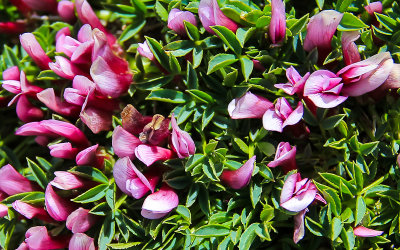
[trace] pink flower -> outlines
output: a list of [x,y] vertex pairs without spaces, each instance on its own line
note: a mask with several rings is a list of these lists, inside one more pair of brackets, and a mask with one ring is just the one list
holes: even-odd
[[342,46],[342,51],[344,60],[346,65],[347,65],[358,62],[361,60],[357,45],[354,43],[360,36],[360,35],[359,31],[347,31],[349,32],[344,32],[343,31],[341,40]]
[[381,235],[385,232],[384,231],[380,231],[371,229],[361,226],[356,226],[358,227],[353,228],[354,235],[360,237],[373,237]]
[[75,7],[73,2],[65,0],[63,0],[58,3],[57,10],[59,15],[63,20],[64,21],[70,23],[74,23],[76,19],[76,17],[74,11],[74,7]]
[[31,104],[26,96],[27,95],[20,95],[18,99],[17,105],[16,108],[16,112],[19,119],[24,122],[30,122],[37,121],[43,119],[44,115],[43,111],[39,108]]
[[152,61],[156,60],[155,59],[154,55],[150,49],[149,44],[148,46],[147,40],[143,43],[138,43],[138,47],[137,50],[140,55],[147,58]]
[[174,154],[173,151],[158,146],[154,146],[143,144],[141,144],[135,148],[135,156],[147,166],[151,166],[154,162],[159,161],[164,161],[173,158]]
[[88,209],[85,209],[80,207],[69,215],[66,221],[66,227],[74,233],[83,233],[90,229],[92,226],[96,224],[97,219],[96,215],[90,214]]
[[275,44],[282,42],[284,40],[286,32],[286,17],[285,8],[284,4],[282,0],[271,0],[271,21],[269,27],[269,33],[272,43]]
[[98,144],[95,145],[90,147],[89,147],[79,152],[76,157],[76,161],[77,165],[82,165],[97,166],[101,161],[97,155]]
[[374,90],[380,86],[386,81],[390,74],[393,68],[394,64],[393,60],[389,52],[383,52],[385,53],[380,53],[360,62],[354,63],[345,67],[338,72],[337,76],[341,77],[344,84],[342,92],[344,95],[353,96],[359,96]]
[[48,185],[45,192],[45,201],[46,209],[49,214],[54,220],[59,221],[65,221],[70,214],[76,209],[76,205],[68,199],[60,196],[55,192],[51,184],[48,184]]
[[51,59],[47,56],[43,49],[32,33],[25,33],[21,35],[20,36],[20,41],[22,46],[29,55],[38,66],[43,70],[51,69],[49,67],[49,63],[52,63]]
[[[4,80],[14,80],[19,81],[20,77],[20,72],[17,66],[13,66],[9,68],[8,68],[2,72],[3,81]],[[9,91],[15,94],[17,94],[11,91]]]
[[94,134],[97,134],[102,131],[108,131],[111,129],[112,125],[112,112],[106,111],[93,107],[84,105],[82,108],[80,115],[80,118],[88,127]]
[[118,157],[122,158],[127,156],[131,159],[135,159],[135,150],[138,145],[142,144],[142,142],[136,137],[130,133],[120,126],[119,126],[114,129],[114,130],[112,138],[112,145],[115,153]]
[[71,116],[76,117],[79,112],[79,107],[75,105],[70,104],[61,99],[60,97],[56,95],[53,88],[48,88],[37,94],[37,98],[43,103],[50,109],[59,114],[67,116]]
[[20,34],[26,31],[26,24],[25,22],[21,20],[16,20],[18,21],[10,22],[0,22],[0,33],[5,34]]
[[186,36],[186,32],[184,22],[185,21],[197,26],[197,21],[193,13],[192,13],[188,11],[182,11],[176,8],[173,8],[170,12],[168,18],[168,28],[169,28],[173,30],[178,34],[182,36]]
[[8,215],[8,206],[5,205],[0,203],[0,218],[2,218]]
[[234,119],[257,118],[261,118],[267,110],[274,106],[268,99],[254,94],[253,95],[250,91],[245,93],[242,97],[236,98],[229,103],[228,108],[228,112],[231,118]]
[[305,209],[313,202],[317,195],[318,191],[314,183],[308,178],[302,179],[299,173],[295,173],[288,176],[283,186],[280,198],[280,206],[292,212],[299,212]]
[[62,56],[55,56],[56,62],[52,63],[54,62],[49,63],[49,65],[50,69],[54,71],[55,73],[61,77],[71,80],[77,75],[85,75],[87,74],[80,69],[80,68],[75,65],[69,60]]
[[211,26],[220,25],[218,26],[223,26],[229,29],[234,32],[238,29],[238,25],[233,21],[224,15],[219,6],[217,0],[201,0],[198,9],[198,13],[200,20],[202,24],[206,30],[207,31],[212,34],[216,34],[215,33],[211,28]]
[[143,132],[143,128],[154,119],[150,116],[142,116],[142,115],[135,107],[130,104],[128,104],[123,110],[121,113],[122,123],[122,127],[127,131],[135,135],[140,133]]
[[377,2],[373,2],[366,6],[364,6],[365,10],[367,11],[370,16],[375,17],[374,13],[376,12],[377,13],[382,13],[383,7],[381,2],[379,1],[375,1]]
[[256,156],[252,156],[243,166],[236,170],[224,170],[221,175],[220,177],[221,181],[230,187],[234,189],[240,189],[248,185],[252,176],[253,171],[254,169],[254,165],[256,160]]
[[38,188],[35,184],[31,183],[28,179],[19,173],[9,164],[8,164],[0,168],[0,190],[8,195],[13,195],[26,192],[30,192],[38,190]]
[[274,160],[270,162],[267,166],[271,168],[278,167],[276,166],[281,166],[283,169],[285,173],[287,173],[292,170],[297,169],[296,158],[296,146],[292,147],[290,145],[288,142],[280,142],[278,145],[275,156]]
[[83,233],[75,233],[70,240],[68,249],[71,250],[95,250],[94,239],[90,237]]
[[308,209],[307,208],[297,213],[299,214],[294,215],[294,229],[293,240],[296,245],[304,236],[305,234],[305,225],[304,221],[305,215]]
[[295,110],[293,110],[288,101],[284,97],[277,99],[275,106],[271,107],[264,113],[263,118],[263,126],[266,130],[273,131],[282,132],[284,127],[291,125],[297,124],[301,119],[303,115],[303,106],[301,102],[299,102]]
[[180,129],[177,124],[177,123],[173,113],[172,115],[171,122],[172,131],[171,138],[172,148],[177,154],[179,158],[185,158],[195,153],[195,145],[193,140],[187,132]]
[[61,143],[55,144],[48,146],[50,150],[50,155],[57,158],[70,159],[75,159],[76,155],[78,154],[79,150],[78,148],[73,148],[71,144],[72,143],[66,142],[68,143]]
[[339,105],[345,101],[349,97],[345,96],[340,96],[340,91],[342,90],[343,84],[340,77],[338,77],[333,73],[327,70],[320,70],[313,72],[307,80],[304,87],[304,96],[307,96],[317,107],[326,108],[330,108],[335,107]]
[[54,237],[49,235],[49,234],[46,227],[44,226],[35,226],[37,227],[32,227],[27,230],[25,236],[25,241],[26,245],[29,249],[38,250],[44,249],[48,250],[55,249],[62,249],[67,247],[68,246],[69,238],[61,236]]
[[286,71],[286,76],[289,82],[287,83],[275,84],[274,86],[277,88],[281,89],[286,93],[290,95],[294,95],[296,92],[299,96],[303,96],[303,93],[304,85],[311,73],[307,72],[302,78],[301,76],[293,66],[290,66]]
[[65,190],[69,190],[74,189],[87,187],[89,183],[88,182],[88,181],[81,178],[72,173],[64,171],[55,171],[54,173],[56,177],[50,182],[51,185],[59,189]]
[[113,174],[115,182],[120,189],[125,193],[137,199],[142,198],[149,190],[153,193],[156,186],[160,178],[160,174],[156,171],[148,171],[147,173],[143,174],[135,167],[128,157],[124,157],[116,162],[113,169]]
[[16,200],[16,201],[12,203],[12,207],[19,213],[21,214],[28,219],[37,218],[44,221],[50,222],[54,222],[52,219],[44,209],[43,207],[39,207],[23,202],[19,200]]
[[323,62],[328,54],[331,52],[331,41],[336,30],[343,16],[343,14],[334,10],[324,10],[312,17],[311,17],[310,21],[307,26],[307,33],[306,37],[304,41],[304,49],[309,52],[317,46],[319,61]]
[[57,0],[22,0],[29,8],[36,11],[49,12],[56,13],[57,7]]
[[165,183],[158,191],[146,197],[142,206],[141,215],[148,219],[158,219],[163,217],[167,215],[170,211],[178,206],[179,200],[178,196],[174,190],[167,185]]

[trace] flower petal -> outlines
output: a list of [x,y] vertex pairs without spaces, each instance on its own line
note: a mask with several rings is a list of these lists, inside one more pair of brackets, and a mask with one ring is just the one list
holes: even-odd
[[248,185],[252,176],[252,174],[254,169],[254,165],[256,160],[256,156],[253,156],[244,164],[239,169],[235,170],[224,170],[221,175],[220,177],[221,181],[228,185],[230,187],[234,189],[240,189]]
[[160,160],[162,161],[170,159],[173,157],[173,153],[171,150],[156,146],[151,146],[143,144],[136,147],[135,152],[136,157],[141,161],[147,166],[151,165],[155,162]]

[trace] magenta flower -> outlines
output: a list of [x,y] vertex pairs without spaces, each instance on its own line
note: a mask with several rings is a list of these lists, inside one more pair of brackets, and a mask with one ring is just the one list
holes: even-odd
[[221,175],[220,177],[221,181],[233,189],[240,189],[248,185],[251,179],[256,159],[256,156],[253,156],[244,164],[239,169],[235,170],[224,170]]
[[[2,72],[3,81],[4,80],[14,80],[19,81],[20,77],[20,72],[17,66],[13,66],[9,68],[8,68]],[[19,93],[20,92],[15,93],[11,91],[9,91],[15,94]]]
[[170,12],[168,18],[168,28],[169,28],[173,30],[178,34],[182,36],[186,36],[186,32],[184,22],[185,21],[197,26],[197,21],[193,13],[192,13],[188,11],[182,11],[176,8],[173,8]]
[[78,148],[73,148],[71,143],[67,142],[65,143],[61,143],[55,144],[48,146],[50,150],[50,155],[57,158],[68,159],[75,159],[76,155],[78,154],[79,150]]
[[291,125],[297,124],[301,119],[303,115],[303,106],[301,102],[299,102],[295,110],[293,110],[288,101],[283,97],[278,99],[277,100],[275,106],[271,107],[264,113],[263,118],[263,126],[266,130],[273,131],[282,132],[284,127]]
[[37,227],[32,227],[27,230],[25,236],[25,242],[28,249],[36,249],[34,250],[44,249],[48,250],[55,249],[63,249],[67,247],[68,246],[69,238],[61,236],[54,237],[49,235],[49,234],[46,227],[44,226],[35,226]]
[[274,86],[277,88],[281,89],[286,93],[290,95],[294,95],[296,92],[299,96],[303,96],[303,93],[304,85],[311,73],[307,72],[302,78],[301,76],[293,66],[290,66],[286,71],[286,76],[289,82],[287,83],[275,84]]
[[75,233],[70,240],[68,249],[71,250],[95,250],[94,239],[90,237],[83,233]]
[[195,145],[193,140],[187,132],[180,129],[177,124],[174,114],[172,114],[171,123],[172,130],[171,137],[172,148],[177,154],[179,158],[185,158],[195,153]]
[[64,198],[58,195],[54,190],[51,184],[48,184],[48,185],[45,192],[45,201],[46,209],[49,214],[54,220],[59,221],[65,221],[70,214],[76,209],[76,205],[67,198]]
[[67,116],[71,116],[76,117],[79,112],[79,106],[73,105],[64,101],[60,97],[56,95],[53,88],[48,88],[37,94],[37,98],[43,103],[50,109],[59,114]]
[[296,146],[293,147],[292,148],[288,142],[280,142],[278,145],[275,156],[274,160],[270,162],[267,166],[271,168],[278,167],[276,166],[281,166],[283,169],[285,173],[287,173],[292,170],[297,169],[296,156]]
[[38,190],[38,187],[30,181],[25,177],[19,173],[9,164],[8,164],[0,168],[0,190],[8,195],[13,195],[26,192],[30,192]]
[[0,203],[0,218],[2,218],[8,215],[8,206],[5,205]]
[[114,129],[114,130],[112,138],[112,145],[115,153],[118,157],[122,158],[127,156],[131,159],[135,158],[135,148],[143,143],[136,137],[127,131],[123,128],[124,127],[119,126]]
[[328,54],[331,52],[331,41],[336,30],[343,16],[343,14],[334,10],[324,10],[312,17],[311,18],[307,26],[307,34],[304,41],[304,48],[306,51],[310,51],[316,47],[318,49],[318,53],[319,61],[323,62]]
[[83,233],[90,229],[93,225],[95,225],[97,220],[97,216],[89,213],[89,210],[80,207],[69,215],[66,221],[66,227],[74,233]]
[[385,232],[384,231],[380,231],[371,229],[361,226],[356,226],[358,227],[353,228],[354,235],[360,237],[373,237],[381,235]]
[[285,37],[286,31],[286,17],[285,8],[284,4],[282,0],[271,0],[271,21],[269,27],[269,35],[273,44],[277,44],[283,41]]
[[50,222],[54,222],[53,220],[44,209],[43,207],[39,207],[20,201],[21,200],[16,200],[16,201],[12,203],[12,207],[19,213],[28,219],[37,218],[44,221]]
[[211,28],[211,26],[220,25],[218,26],[223,26],[229,29],[234,32],[238,29],[238,25],[233,21],[227,17],[225,15],[221,10],[218,4],[217,0],[201,0],[198,9],[198,13],[200,20],[202,24],[206,30],[207,31],[212,34],[216,34],[215,33]]
[[228,112],[231,118],[234,119],[257,118],[261,118],[267,110],[273,107],[273,103],[272,103],[267,99],[263,97],[253,94],[250,91],[245,93],[242,97],[233,99],[228,106]]
[[73,2],[67,0],[63,0],[58,3],[57,10],[58,14],[63,20],[64,21],[68,23],[74,23],[76,20],[74,9],[75,6]]
[[113,174],[115,182],[120,189],[125,193],[137,199],[142,198],[149,190],[153,193],[156,186],[160,178],[160,174],[156,171],[149,171],[143,174],[135,167],[128,157],[124,157],[116,162],[113,169]]
[[0,33],[5,34],[20,34],[25,32],[27,28],[26,22],[22,20],[16,20],[18,21],[8,22],[0,22]]
[[178,196],[174,190],[164,183],[163,186],[156,192],[147,196],[143,203],[142,208],[141,215],[148,219],[158,219],[163,217],[167,215],[170,211],[178,206],[179,200]]
[[382,3],[379,1],[375,1],[377,2],[373,2],[366,6],[364,6],[365,10],[367,11],[370,16],[375,17],[374,13],[376,12],[377,13],[382,13],[383,9]]
[[356,46],[355,42],[360,36],[360,35],[359,31],[347,31],[349,32],[344,32],[343,31],[341,40],[342,46],[342,51],[344,60],[346,65],[350,65],[350,64],[359,62],[361,59],[358,49],[357,44]]
[[55,72],[55,73],[61,77],[71,80],[77,75],[87,75],[86,73],[81,70],[78,66],[74,65],[71,61],[66,58],[62,56],[55,56],[56,62],[53,62],[49,63],[49,68]]
[[154,146],[145,144],[141,144],[135,148],[135,156],[147,166],[151,166],[154,162],[159,161],[164,161],[170,159],[172,159],[174,155],[174,152],[168,149],[163,148],[158,146]]
[[84,165],[100,167],[100,166],[103,161],[100,156],[97,156],[98,143],[96,145],[89,147],[83,150],[78,153],[75,160],[76,160],[77,165]]
[[280,201],[280,206],[292,212],[299,212],[305,209],[313,202],[317,195],[318,191],[314,183],[309,178],[301,179],[300,173],[294,173],[287,177],[281,192]]
[[341,82],[342,78],[338,77],[333,73],[327,70],[319,70],[312,73],[306,82],[304,88],[304,96],[307,96],[317,107],[326,108],[330,108],[335,107],[339,105],[345,101],[349,97],[340,95],[343,85]]
[[305,215],[308,209],[307,208],[297,213],[299,214],[294,215],[294,229],[293,240],[296,245],[304,236],[305,234],[305,225],[304,221]]
[[83,188],[88,186],[92,184],[90,183],[89,185],[88,181],[81,178],[76,175],[69,172],[63,171],[55,171],[54,173],[56,177],[50,182],[51,185],[59,189],[66,190],[70,190],[79,188]]
[[94,134],[96,134],[102,131],[108,131],[111,129],[112,125],[112,112],[102,110],[94,107],[83,105],[82,108],[80,115],[80,118],[88,127]]
[[57,7],[57,0],[22,0],[23,3],[31,9],[37,11],[45,12],[49,12],[56,13]]
[[380,86],[386,81],[390,74],[393,68],[394,64],[393,60],[389,52],[383,52],[385,53],[380,53],[360,62],[354,63],[345,67],[338,72],[337,76],[341,77],[344,84],[342,92],[344,95],[353,96],[359,96],[374,90]]
[[30,103],[26,95],[20,95],[18,99],[18,100],[16,108],[16,113],[19,119],[24,122],[28,122],[37,121],[43,119],[44,115],[43,111],[39,108]]
[[152,61],[156,60],[154,56],[154,55],[150,49],[149,44],[148,46],[147,40],[143,43],[138,43],[138,47],[137,50],[140,55],[147,58]]
[[51,59],[47,56],[43,49],[32,33],[25,33],[21,35],[20,36],[20,41],[22,46],[29,55],[38,66],[43,70],[51,69],[49,67],[49,63],[52,63]]

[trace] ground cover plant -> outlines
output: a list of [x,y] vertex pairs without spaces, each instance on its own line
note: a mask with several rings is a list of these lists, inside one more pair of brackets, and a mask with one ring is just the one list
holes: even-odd
[[0,95],[0,244],[3,249],[309,249],[333,248],[338,249],[398,248],[400,240],[400,176],[398,155],[400,143],[400,63],[400,7],[397,1],[339,0],[294,1],[200,0],[136,0],[102,1],[11,0],[0,2],[0,69],[2,76]]

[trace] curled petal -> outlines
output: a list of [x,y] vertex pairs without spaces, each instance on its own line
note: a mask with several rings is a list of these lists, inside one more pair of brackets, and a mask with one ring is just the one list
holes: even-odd
[[90,237],[83,233],[75,233],[72,237],[69,243],[69,250],[95,250],[94,239]]
[[2,218],[8,215],[8,206],[4,205],[5,204],[0,204],[0,218]]
[[164,184],[158,191],[154,193],[147,196],[142,206],[141,215],[146,218],[151,219],[158,219],[163,217],[169,213],[173,209],[178,206],[179,202],[178,196],[174,190],[168,186]]
[[[18,66],[13,66],[3,71],[2,76],[3,80],[12,80],[19,81],[20,77],[20,72],[18,68]],[[4,82],[3,83],[4,85]]]
[[138,145],[142,144],[142,142],[136,137],[130,133],[120,126],[119,126],[114,129],[114,130],[112,138],[112,144],[114,151],[117,156],[122,158],[123,157],[127,156],[131,159],[134,159],[135,155],[135,150]]
[[286,30],[286,21],[285,8],[284,4],[282,0],[271,0],[271,21],[269,27],[269,33],[272,43],[275,44],[280,43],[285,38]]
[[296,173],[292,174],[287,177],[281,192],[280,201],[281,204],[287,201],[293,196],[297,182],[301,180],[301,177],[299,173]]
[[21,93],[21,85],[18,76],[18,80],[4,80],[1,86],[6,90],[14,94],[18,94]]
[[172,132],[171,136],[172,148],[177,154],[179,158],[185,158],[195,153],[195,145],[193,140],[187,132],[182,130],[179,128],[175,119],[174,114],[172,114],[171,122]]
[[304,220],[307,209],[304,209],[294,216],[294,231],[293,240],[296,245],[304,236],[305,232],[305,225]]
[[371,229],[361,226],[357,226],[356,228],[353,228],[354,235],[360,237],[373,237],[381,235],[385,232],[384,231],[380,231]]
[[12,207],[19,213],[23,215],[25,217],[29,219],[36,218],[49,222],[50,222],[54,221],[52,219],[44,209],[43,207],[39,207],[23,202],[19,200],[16,200],[16,201],[12,203]]
[[298,105],[294,111],[290,113],[290,114],[287,118],[283,123],[282,125],[283,129],[285,126],[297,124],[302,118],[303,116],[303,106],[302,102],[299,102]]
[[123,110],[121,113],[122,123],[122,127],[127,131],[135,135],[141,133],[146,125],[151,122],[153,118],[149,116],[142,116],[142,115],[135,107],[130,104],[128,104]]
[[317,189],[308,189],[303,192],[302,193],[291,198],[287,201],[280,204],[280,206],[290,211],[295,212],[299,212],[304,209],[308,207],[314,200],[317,193]]
[[64,57],[60,56],[56,56],[56,61],[54,64],[53,62],[49,63],[49,65],[50,69],[54,71],[55,73],[61,77],[71,80],[77,75],[84,75],[86,74],[82,71],[69,60]]
[[74,174],[64,171],[58,171],[54,172],[55,176],[56,176],[50,183],[51,185],[59,189],[65,190],[69,190],[74,189],[85,187],[85,181]]
[[358,49],[357,45],[354,43],[360,36],[360,35],[359,31],[350,31],[348,32],[343,32],[341,41],[342,45],[342,51],[344,59],[344,60],[347,66],[353,63],[359,62],[361,59]]
[[27,123],[30,122],[37,121],[43,119],[44,115],[43,111],[39,108],[38,108],[31,104],[26,96],[27,95],[20,95],[20,96],[17,102],[16,111],[18,118],[22,121]]
[[71,144],[72,143],[66,142],[68,143],[61,143],[55,144],[48,146],[50,150],[50,155],[57,158],[70,159],[74,159],[78,153],[80,151],[76,148],[73,148]]
[[256,118],[261,118],[264,114],[269,108],[273,107],[273,104],[267,99],[257,95],[250,93],[252,92],[248,92],[240,98],[237,98],[231,101],[228,106],[228,110],[229,114],[232,119]]
[[45,226],[35,226],[37,227],[32,227],[26,231],[25,238],[26,245],[27,245],[29,249],[39,250],[41,249],[45,249],[49,250],[54,249],[62,249],[67,247],[69,239],[68,238],[57,236],[59,237],[54,237],[50,236]]
[[62,121],[54,120],[44,120],[39,123],[43,126],[43,127],[49,131],[59,135],[66,138],[72,142],[78,145],[85,146],[85,145],[89,146],[89,142],[84,133],[80,130],[74,125],[70,123]]
[[374,16],[375,11],[377,13],[382,13],[383,8],[382,3],[383,2],[377,1],[375,2],[373,2],[366,6],[364,6],[365,10],[367,11],[370,16]]
[[275,156],[275,159],[268,164],[267,166],[269,167],[273,167],[282,166],[282,167],[286,173],[294,169],[297,169],[296,158],[296,148],[294,145],[293,149],[288,142],[282,142],[278,144],[278,145]]
[[102,131],[107,131],[111,129],[112,125],[112,114],[111,112],[103,111],[103,110],[92,107],[88,107],[84,109],[83,108],[80,114],[80,117],[83,123],[85,123],[94,134],[96,134]]
[[21,44],[25,50],[38,66],[43,70],[45,70],[50,69],[48,65],[52,62],[51,60],[46,54],[32,33],[25,33],[20,36],[20,40]]
[[57,0],[22,0],[26,6],[27,6],[31,9],[37,11],[49,12],[56,13],[57,7]]
[[138,43],[138,47],[137,50],[140,55],[147,58],[152,61],[155,60],[154,54],[153,54],[148,45],[147,40],[143,43]]
[[141,161],[147,166],[151,165],[155,162],[160,160],[162,161],[170,159],[173,157],[173,153],[171,150],[156,146],[151,146],[143,144],[136,147],[135,152],[136,157]]
[[254,169],[254,165],[256,160],[256,156],[254,156],[248,160],[245,164],[238,169],[236,170],[224,170],[221,175],[220,178],[222,181],[230,187],[234,189],[240,189],[248,185],[250,181]]
[[57,10],[59,15],[64,21],[69,23],[73,23],[76,19],[74,11],[74,3],[70,1],[64,0],[63,0],[58,3]]
[[201,22],[203,26],[206,30],[207,31],[212,34],[216,34],[215,33],[211,28],[211,26],[219,25],[220,26],[224,26],[234,32],[238,29],[238,25],[233,21],[227,17],[225,15],[221,10],[218,4],[217,0],[201,0],[198,9],[198,14]]
[[280,116],[276,113],[274,108],[269,108],[264,114],[262,119],[263,123],[263,127],[267,130],[272,131],[282,132],[283,130],[283,121]]
[[69,116],[76,116],[79,112],[79,106],[73,105],[67,102],[63,101],[60,97],[56,95],[53,88],[48,88],[37,94],[37,98],[43,103],[50,109],[62,115]]
[[197,21],[193,13],[192,13],[188,11],[182,11],[178,9],[175,8],[170,11],[168,18],[168,28],[172,29],[173,30],[177,33],[182,36],[186,36],[186,32],[184,24],[184,21],[188,22],[196,26],[197,26]]
[[46,209],[49,214],[54,220],[59,221],[65,221],[70,214],[76,209],[75,204],[70,201],[69,200],[58,195],[54,190],[51,184],[48,184],[48,185],[45,192],[45,201]]
[[97,152],[98,144],[95,145],[90,147],[89,147],[79,152],[76,157],[76,161],[77,165],[95,165],[97,162]]
[[74,233],[83,233],[90,229],[96,222],[98,218],[94,215],[89,213],[89,209],[79,208],[78,209],[71,213],[68,217],[66,221],[66,227]]
[[25,177],[19,173],[9,164],[7,164],[0,169],[0,190],[9,195],[13,195],[26,192],[31,192],[39,189],[33,184]]

